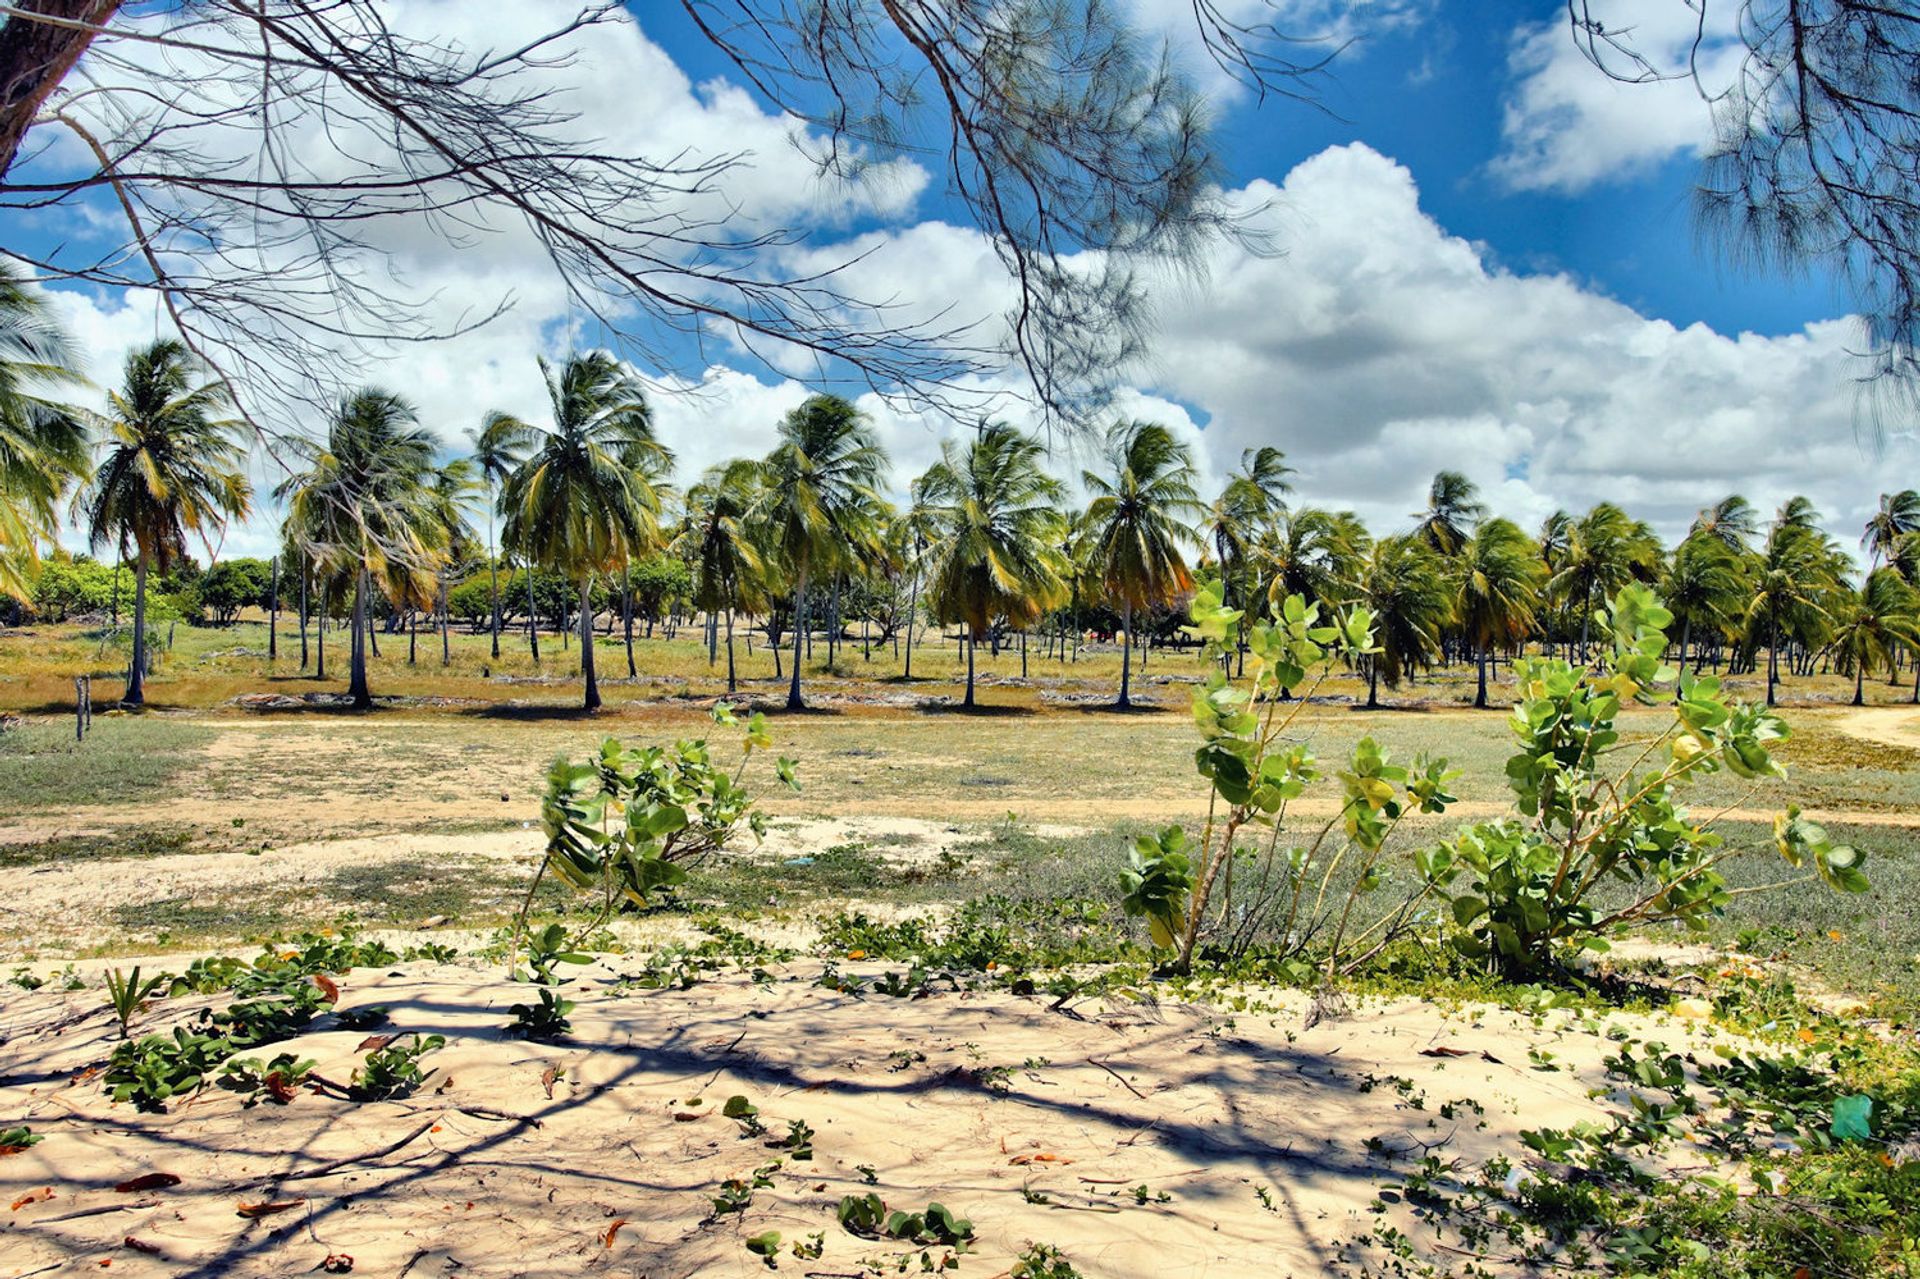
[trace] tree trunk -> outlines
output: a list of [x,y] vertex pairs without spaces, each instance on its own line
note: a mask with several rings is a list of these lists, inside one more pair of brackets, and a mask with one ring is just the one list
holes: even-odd
[[1478,653],[1478,684],[1475,705],[1476,709],[1487,709],[1489,704],[1488,695],[1488,672],[1487,655],[1484,648],[1479,648]]
[[592,577],[590,573],[583,577],[580,588],[580,609],[579,622],[581,643],[580,660],[584,686],[584,709],[591,712],[601,707],[602,703],[596,679],[591,597]]
[[828,635],[828,668],[834,668],[837,658],[837,647],[841,625],[840,601],[841,595],[841,578],[837,573],[832,581],[830,607],[831,623]]
[[127,685],[123,699],[124,706],[143,707],[147,649],[146,630],[146,591],[149,568],[148,556],[142,552],[136,562],[136,577],[132,658]]
[[492,659],[496,661],[500,658],[500,635],[502,619],[502,606],[498,578],[499,557],[494,540],[494,511],[490,504],[488,515],[488,539],[491,605],[490,622]]
[[324,636],[325,620],[328,607],[328,592],[323,584],[320,594],[320,610],[315,620],[317,665],[316,666],[316,678],[323,681],[326,679]]
[[917,567],[914,576],[906,622],[906,648],[903,675],[905,679],[911,680],[911,665],[913,649],[913,637],[914,621],[917,614],[917,600],[920,583],[920,576]]
[[450,614],[448,586],[443,576],[438,583],[438,604],[440,616],[440,633],[442,641],[442,667],[450,666]]
[[736,692],[737,686],[734,641],[734,611],[729,592],[729,599],[726,609],[726,636],[728,693]]
[[106,26],[121,6],[121,0],[21,0],[20,9],[81,25],[73,26],[15,18],[0,29],[0,177],[8,172],[34,119],[96,37],[93,31],[84,28]]
[[406,616],[407,634],[409,641],[408,657],[407,661],[409,666],[417,665],[417,611],[410,606],[407,610]]
[[1852,705],[1858,707],[1864,705],[1864,675],[1866,663],[1863,654],[1856,659],[1856,685]]
[[1123,662],[1119,696],[1117,706],[1122,709],[1130,709],[1130,675],[1132,642],[1131,617],[1132,607],[1130,601],[1124,601],[1122,619],[1123,625]]
[[299,615],[301,654],[301,668],[303,672],[308,666],[310,660],[307,629],[309,624],[309,583],[306,567],[303,563],[301,570],[299,605]]
[[1776,690],[1778,666],[1778,643],[1777,620],[1770,610],[1769,621],[1769,651],[1767,671],[1767,682],[1765,704],[1772,708],[1776,703]]
[[280,557],[276,555],[272,562],[272,571],[269,608],[270,617],[269,630],[269,663],[277,661],[277,618],[279,606]]
[[373,705],[368,684],[367,650],[371,629],[368,623],[367,588],[367,572],[362,568],[356,572],[351,628],[349,693],[354,707],[363,710],[370,709]]
[[967,629],[968,639],[966,650],[967,679],[964,706],[970,709],[975,706],[975,653],[977,645],[977,633],[970,623]]
[[625,650],[630,679],[637,679],[637,667],[634,656],[633,599],[630,578],[630,565],[623,565],[623,581],[622,600]]
[[538,638],[538,618],[533,566],[530,557],[526,569],[528,578],[527,591],[529,609],[528,636],[532,660],[537,669],[540,662]]
[[1377,691],[1378,673],[1378,655],[1370,655],[1368,659],[1368,694],[1367,709],[1378,709]]
[[795,631],[787,706],[789,710],[803,710],[805,705],[801,692],[801,674],[803,646],[803,639],[808,630],[806,615],[806,594],[809,574],[804,567],[800,572],[795,594]]

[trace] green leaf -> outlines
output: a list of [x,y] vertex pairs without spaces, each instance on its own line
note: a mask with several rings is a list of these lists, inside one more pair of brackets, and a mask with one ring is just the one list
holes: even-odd
[[1872,1097],[1862,1094],[1837,1097],[1833,1102],[1831,1134],[1837,1141],[1870,1141],[1870,1120],[1873,1108]]

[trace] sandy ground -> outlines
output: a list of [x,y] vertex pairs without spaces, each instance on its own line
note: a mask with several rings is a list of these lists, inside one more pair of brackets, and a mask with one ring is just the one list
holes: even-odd
[[[9,904],[8,932],[32,940],[35,954],[69,953],[119,942],[152,945],[156,937],[135,935],[113,921],[116,909],[167,899],[207,902],[274,897],[305,902],[303,912],[288,911],[288,925],[352,907],[355,902],[329,900],[323,888],[339,872],[365,866],[423,865],[440,874],[493,870],[524,882],[538,859],[544,836],[535,824],[527,822],[512,830],[451,835],[404,833],[304,842],[252,853],[185,853],[101,861],[74,859],[0,869],[0,894]],[[840,844],[861,843],[878,859],[898,864],[937,861],[944,856],[962,857],[982,836],[977,829],[911,817],[854,816],[825,819],[777,819],[757,848],[750,839],[738,845],[741,855],[774,861],[813,856]],[[1081,827],[1042,825],[1029,828],[1043,837],[1081,834]],[[629,940],[659,942],[670,938],[652,935]]]
[[[1447,1011],[1416,1001],[1360,1005],[1351,1016],[1305,1029],[1298,995],[1271,994],[1276,1011],[1254,1014],[1126,1002],[1054,1013],[1044,998],[946,991],[925,999],[853,998],[818,986],[807,963],[759,984],[736,974],[683,990],[613,992],[616,970],[597,966],[563,992],[578,1001],[571,1040],[549,1047],[502,1037],[506,1006],[529,991],[467,967],[416,964],[343,976],[341,1006],[386,1005],[396,1029],[447,1034],[427,1086],[408,1100],[360,1104],[313,1093],[251,1109],[217,1088],[160,1116],[113,1104],[89,1075],[113,1046],[99,994],[0,993],[0,1119],[29,1123],[45,1140],[1,1161],[0,1279],[102,1268],[132,1276],[286,1276],[317,1272],[327,1257],[351,1256],[352,1273],[383,1276],[760,1275],[768,1268],[744,1247],[747,1237],[778,1229],[788,1245],[822,1233],[821,1258],[780,1257],[785,1274],[847,1277],[895,1272],[904,1249],[847,1233],[834,1220],[840,1196],[874,1191],[891,1207],[918,1211],[934,1200],[972,1221],[977,1240],[958,1275],[1001,1276],[1029,1240],[1058,1246],[1089,1277],[1318,1275],[1380,1219],[1431,1242],[1394,1192],[1383,1218],[1369,1208],[1425,1150],[1474,1165],[1498,1151],[1521,1156],[1519,1129],[1601,1118],[1608,1087],[1599,1059],[1618,1047],[1598,1035],[1493,1009]],[[320,1018],[312,1033],[273,1047],[317,1059],[320,1076],[346,1081],[362,1037]],[[797,1161],[718,1113],[733,1094],[755,1102],[772,1137],[803,1119],[814,1131],[812,1160]],[[723,1183],[780,1160],[745,1212],[713,1218],[711,1200]],[[1710,1029],[1620,1015],[1608,1021],[1681,1048]],[[178,1001],[152,1009],[139,1029],[161,1029],[188,1010]],[[121,1192],[115,1186],[154,1172],[179,1178],[169,1187]],[[1549,1046],[1560,1071],[1530,1069],[1528,1046]],[[286,1205],[254,1220],[243,1205]],[[1397,1164],[1369,1148],[1370,1138],[1402,1156]]]

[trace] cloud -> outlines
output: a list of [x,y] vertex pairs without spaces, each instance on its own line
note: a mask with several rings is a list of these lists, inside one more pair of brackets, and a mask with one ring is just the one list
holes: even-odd
[[1150,385],[1207,413],[1210,456],[1230,460],[1244,447],[1274,443],[1289,452],[1309,501],[1355,508],[1380,531],[1405,526],[1436,468],[1466,471],[1504,512],[1530,524],[1557,507],[1583,509],[1601,499],[1618,500],[1673,538],[1699,508],[1734,490],[1767,507],[1796,492],[1811,495],[1841,533],[1859,526],[1882,489],[1920,462],[1913,440],[1889,440],[1885,458],[1871,459],[1854,434],[1856,321],[1829,320],[1785,336],[1725,335],[1698,324],[1682,328],[1643,315],[1562,275],[1523,274],[1492,267],[1479,247],[1447,233],[1422,211],[1411,173],[1362,144],[1329,149],[1299,165],[1278,189],[1258,182],[1237,198],[1273,202],[1286,213],[1285,257],[1261,258],[1227,248],[1216,255],[1208,291],[1166,305]]
[[[1279,445],[1298,469],[1301,500],[1357,510],[1380,532],[1406,527],[1435,469],[1461,469],[1478,482],[1494,508],[1531,526],[1550,511],[1618,500],[1674,538],[1697,509],[1734,490],[1769,508],[1795,492],[1811,495],[1846,541],[1896,477],[1920,469],[1920,446],[1911,435],[1889,439],[1884,457],[1871,458],[1854,437],[1855,321],[1836,318],[1784,336],[1732,335],[1655,320],[1568,277],[1499,269],[1480,246],[1448,233],[1424,212],[1410,171],[1362,144],[1328,148],[1276,182],[1254,181],[1226,198],[1266,212],[1284,256],[1262,256],[1239,244],[1216,245],[1201,281],[1160,282],[1151,360],[1135,371],[1116,411],[1165,421],[1196,447],[1210,490],[1247,447]],[[413,283],[452,309],[510,287],[521,304],[499,321],[461,339],[355,356],[354,375],[404,391],[450,450],[494,407],[538,418],[546,409],[533,357],[596,340],[535,249],[508,236],[464,250],[424,238],[405,263]],[[905,315],[997,323],[1011,285],[978,231],[916,216],[908,202],[887,229],[824,238],[784,260],[796,266],[860,254],[848,286],[897,303]],[[662,438],[679,454],[682,484],[725,457],[766,453],[779,417],[813,389],[804,378],[753,365],[716,339],[706,368],[649,371],[662,385],[655,402]],[[111,381],[127,348],[156,335],[152,297],[100,298],[60,289],[60,304],[89,352],[96,381]],[[860,398],[894,458],[896,494],[936,456],[941,440],[972,428],[864,396]],[[722,127],[701,113],[743,109],[727,91],[705,92],[663,63],[653,70],[660,109],[688,112],[675,131]],[[229,538],[228,553],[256,553],[272,545],[270,512]],[[1061,447],[1053,459],[1060,475],[1075,476],[1091,455]],[[1017,387],[1012,371],[968,387],[988,395]],[[621,28],[632,58],[655,58],[637,29]],[[1032,421],[1008,401],[1004,413],[1020,426]],[[778,127],[767,144],[787,163]]]
[[1565,17],[1519,27],[1513,37],[1508,68],[1515,81],[1503,107],[1502,149],[1491,165],[1494,175],[1514,189],[1577,193],[1599,183],[1630,178],[1679,154],[1703,154],[1715,141],[1712,98],[1734,84],[1747,51],[1738,32],[1739,5],[1716,3],[1705,6],[1703,27],[1694,6],[1666,0],[1594,0],[1592,14],[1666,78],[1647,83],[1623,83],[1620,78],[1639,74],[1627,55],[1603,48],[1606,70],[1596,67],[1577,43]]
[[[1178,66],[1208,100],[1237,103],[1252,96],[1245,71],[1234,66],[1224,50],[1208,47],[1223,32],[1256,53],[1310,66],[1331,55],[1338,55],[1332,69],[1337,72],[1346,62],[1364,55],[1366,39],[1422,23],[1433,6],[1432,0],[1212,0],[1213,28],[1203,27],[1192,0],[1120,0],[1131,26],[1150,38],[1164,42]],[[1311,94],[1312,83],[1300,86]]]

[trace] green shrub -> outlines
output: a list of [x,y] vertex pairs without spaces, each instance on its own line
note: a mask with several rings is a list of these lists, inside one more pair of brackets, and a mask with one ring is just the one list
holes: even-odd
[[[1611,642],[1601,662],[1579,668],[1562,659],[1524,658],[1513,667],[1521,697],[1510,722],[1519,748],[1505,766],[1519,815],[1472,825],[1416,859],[1424,881],[1450,903],[1461,946],[1515,974],[1540,969],[1565,950],[1605,950],[1607,934],[1628,927],[1672,922],[1700,932],[1733,896],[1716,867],[1741,851],[1683,809],[1682,793],[1702,777],[1724,770],[1755,782],[1786,775],[1769,751],[1790,731],[1784,721],[1762,705],[1729,702],[1715,677],[1677,672],[1662,661],[1670,615],[1648,589],[1630,584],[1594,620]],[[1865,891],[1860,855],[1790,808],[1775,824],[1776,848],[1788,866],[1843,892]],[[1670,707],[1672,720],[1650,743],[1628,747],[1621,742],[1617,716],[1625,704]],[[1625,894],[1624,903],[1603,908],[1596,904],[1602,888]],[[1624,750],[1630,756],[1624,768],[1612,763]]]

